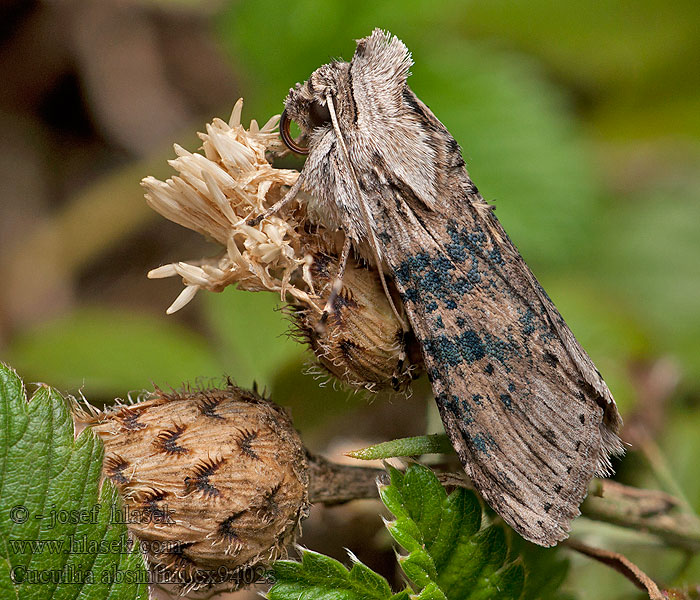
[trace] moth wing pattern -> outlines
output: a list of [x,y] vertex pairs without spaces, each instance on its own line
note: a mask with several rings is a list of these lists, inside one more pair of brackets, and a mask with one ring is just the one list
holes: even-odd
[[549,299],[468,176],[458,143],[405,83],[412,60],[403,42],[377,29],[359,42],[351,63],[331,63],[316,70],[306,83],[291,91],[286,106],[293,119],[303,121],[311,102],[323,102],[329,92],[335,97],[339,125],[350,159],[342,156],[332,127],[309,129],[310,153],[304,168],[305,188],[315,196],[319,213],[325,215],[329,225],[341,226],[361,253],[373,237],[381,268],[392,277],[421,350],[445,429],[465,469],[484,499],[524,538],[548,547],[565,538],[593,476],[610,472],[609,455],[623,451],[616,433],[622,423],[606,384]]
[[417,207],[403,223],[409,226],[421,250],[413,253],[387,240],[400,240],[400,232],[389,225],[384,248],[413,330],[422,348],[424,360],[445,429],[466,470],[485,500],[522,536],[546,546],[566,538],[570,521],[576,517],[593,474],[609,474],[609,453],[620,451],[614,429],[618,413],[609,411],[611,422],[606,422],[607,399],[599,396],[592,385],[584,382],[584,375],[562,336],[563,321],[555,324],[552,319],[553,304],[529,283],[535,280],[507,238],[494,238],[494,231],[479,215],[478,203],[469,201],[460,219],[432,223],[426,211]]

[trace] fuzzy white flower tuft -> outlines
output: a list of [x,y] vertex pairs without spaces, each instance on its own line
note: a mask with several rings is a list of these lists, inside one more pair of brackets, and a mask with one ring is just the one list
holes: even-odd
[[149,272],[149,278],[181,276],[186,287],[167,311],[170,315],[192,300],[198,290],[222,291],[228,285],[236,284],[239,288],[252,291],[270,290],[280,293],[282,299],[287,294],[309,306],[316,306],[309,269],[312,260],[303,226],[307,217],[298,203],[292,203],[279,212],[264,219],[256,226],[247,225],[249,221],[264,212],[283,196],[286,186],[293,186],[299,175],[299,171],[273,168],[266,158],[266,151],[277,152],[285,149],[276,130],[280,116],[273,116],[261,129],[254,119],[247,131],[240,123],[243,102],[241,98],[235,105],[228,123],[215,118],[199,136],[203,140],[202,153],[191,153],[176,144],[174,148],[178,157],[168,162],[179,174],[163,182],[151,176],[142,179],[147,204],[166,218],[215,240],[226,249],[219,257],[164,265]]

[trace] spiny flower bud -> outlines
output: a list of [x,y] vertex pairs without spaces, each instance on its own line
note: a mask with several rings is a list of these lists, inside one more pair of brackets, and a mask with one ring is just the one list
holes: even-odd
[[205,582],[251,583],[237,578],[242,572],[284,554],[284,548],[294,537],[299,523],[308,511],[308,463],[306,453],[287,413],[281,408],[255,393],[229,385],[226,389],[190,390],[166,394],[158,390],[145,401],[94,414],[86,419],[105,444],[104,474],[118,487],[124,501],[126,522],[131,533],[137,536],[152,566],[169,576],[173,582],[191,585],[200,581],[203,573],[214,574]]
[[349,262],[343,278],[343,287],[333,303],[327,320],[322,323],[322,311],[327,302],[338,266],[337,258],[318,253],[314,255],[312,278],[320,288],[318,297],[313,308],[300,303],[293,304],[293,313],[298,336],[309,344],[322,367],[341,381],[352,387],[378,391],[390,387],[398,391],[405,391],[416,374],[416,364],[420,362],[419,351],[412,336],[404,333],[389,304],[376,272]]

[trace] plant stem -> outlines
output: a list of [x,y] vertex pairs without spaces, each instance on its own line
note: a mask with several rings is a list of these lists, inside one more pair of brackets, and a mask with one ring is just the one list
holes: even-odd
[[[657,536],[670,546],[693,552],[700,552],[700,518],[688,511],[684,502],[664,492],[631,487],[613,481],[596,479],[591,486],[591,492],[581,507],[582,514],[589,519],[609,523],[626,528],[649,533]],[[318,456],[309,456],[310,477],[309,498],[312,503],[337,504],[356,499],[377,498],[377,481],[387,482],[387,474],[383,469],[351,466],[334,463]],[[463,473],[443,473],[438,476],[444,485],[450,487],[472,487]]]

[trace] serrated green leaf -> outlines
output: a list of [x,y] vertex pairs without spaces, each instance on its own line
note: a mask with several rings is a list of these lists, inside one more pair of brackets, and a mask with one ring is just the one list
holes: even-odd
[[47,599],[104,598],[123,600],[148,597],[146,584],[147,574],[138,548],[130,549],[125,525],[111,522],[114,510],[120,506],[116,491],[108,481],[100,487],[103,445],[90,430],[85,430],[75,440],[73,422],[65,400],[54,390],[42,384],[28,403],[21,380],[12,369],[0,363],[0,554],[1,558],[0,585],[4,597]]
[[302,567],[306,573],[312,574],[316,579],[342,579],[347,577],[349,572],[339,561],[315,552],[309,551],[304,551],[302,558]]
[[438,575],[435,564],[429,554],[423,549],[418,549],[411,551],[410,555],[399,558],[399,564],[408,578],[420,588],[423,588],[436,580]]
[[[302,562],[276,561],[271,572],[275,583],[267,596],[272,600],[288,600],[332,598],[339,600],[358,600],[362,598],[421,598],[441,600],[479,600],[498,597],[507,600],[519,600],[525,587],[526,571],[516,552],[509,550],[509,539],[504,525],[495,523],[483,529],[481,505],[474,492],[460,488],[448,496],[431,470],[413,463],[404,474],[389,466],[390,484],[381,489],[381,497],[392,511],[402,515],[386,525],[396,541],[407,551],[408,555],[399,557],[399,565],[418,590],[417,595],[407,589],[392,596],[387,580],[355,560],[350,570],[334,559],[309,551],[303,551]],[[544,584],[541,591],[554,593],[555,587]],[[539,597],[533,589],[527,600]],[[547,575],[557,577],[551,569]]]
[[397,543],[410,552],[423,548],[420,539],[422,538],[420,530],[413,520],[407,517],[401,517],[387,524],[387,529]]
[[474,492],[466,490],[457,490],[448,497],[443,507],[443,514],[439,534],[430,546],[431,554],[436,562],[440,566],[441,576],[447,579],[453,570],[456,577],[460,577],[462,570],[459,562],[460,557],[455,554],[455,547],[462,546],[474,535],[480,530],[482,518],[481,506]]
[[469,596],[470,600],[489,600],[493,598],[498,598],[504,600],[516,600],[520,599],[524,587],[525,573],[523,566],[519,563],[507,565],[490,576],[482,578],[479,583],[478,587],[474,588]]
[[379,494],[382,501],[389,510],[397,517],[408,517],[408,511],[403,507],[402,498],[400,490],[403,480],[403,473],[390,466],[388,467],[390,478],[390,485],[380,487]]
[[394,596],[387,581],[357,560],[353,560],[353,567],[349,570],[335,559],[304,549],[301,562],[277,561],[272,565],[271,574],[275,582],[266,596],[271,600],[310,600],[314,599],[351,600],[386,600],[397,597],[405,599],[405,592]]
[[354,560],[352,568],[350,572],[350,579],[356,583],[361,587],[368,590],[373,590],[374,594],[378,597],[384,598],[392,595],[392,591],[386,579],[373,571],[361,562]]
[[498,538],[499,529],[492,526],[471,536],[460,535],[455,542],[453,552],[449,554],[447,562],[442,565],[439,583],[450,597],[468,597],[472,590],[479,586],[480,579],[487,577],[503,563],[506,554],[505,549],[499,544],[502,540]]
[[424,587],[418,595],[414,595],[411,597],[417,600],[448,600],[444,593],[440,589],[435,583],[430,583]]
[[435,475],[426,467],[414,464],[409,466],[405,474],[390,471],[391,484],[383,490],[382,499],[389,498],[393,507],[400,505],[400,509],[405,515],[390,523],[389,529],[392,535],[410,554],[399,561],[408,578],[421,590],[433,583],[450,600],[465,599],[484,595],[498,589],[499,598],[519,598],[524,584],[524,568],[509,560],[507,537],[503,526],[492,525],[481,530],[482,514],[481,506],[474,492],[459,488],[448,497]]
[[417,525],[420,530],[422,540],[426,545],[430,545],[437,535],[442,517],[442,507],[447,497],[445,490],[430,469],[416,466],[408,468],[399,489],[404,507],[407,511],[410,519]]

